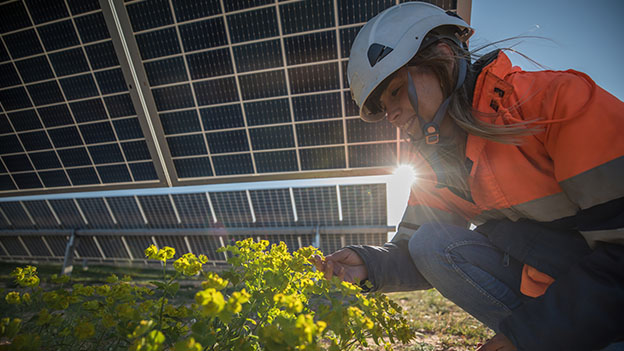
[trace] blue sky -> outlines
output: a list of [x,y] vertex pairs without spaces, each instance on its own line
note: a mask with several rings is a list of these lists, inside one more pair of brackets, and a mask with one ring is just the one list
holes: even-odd
[[[537,39],[527,39],[520,45],[515,48],[539,63],[551,69],[557,70],[574,69],[586,73],[603,88],[624,101],[624,48],[622,44],[622,28],[621,19],[624,12],[624,1],[618,0],[472,0],[471,26],[477,31],[471,40],[470,48],[475,48],[483,44],[520,35],[535,35],[547,38],[555,42]],[[512,62],[526,70],[540,70],[536,66],[517,55],[510,55]]]

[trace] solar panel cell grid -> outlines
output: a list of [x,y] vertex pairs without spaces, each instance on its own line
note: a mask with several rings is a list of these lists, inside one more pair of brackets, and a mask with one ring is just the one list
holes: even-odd
[[94,96],[99,95],[97,87],[93,78],[91,74],[86,74],[84,75],[76,76],[65,78],[59,80],[64,93],[67,100],[73,100],[85,98]]
[[23,151],[23,149],[21,145],[19,140],[16,135],[7,135],[3,136],[0,136],[0,143],[2,144],[2,148],[0,150],[0,154],[5,154],[21,152]]
[[53,148],[48,138],[46,133],[43,131],[37,131],[33,132],[30,132],[18,134],[24,148],[28,151],[40,150]]
[[204,108],[200,109],[200,112],[204,130],[212,130],[236,128],[244,126],[243,118],[240,104],[233,105],[227,105],[216,107]]
[[172,196],[182,223],[181,225],[188,228],[209,228],[213,226],[213,222],[207,198],[205,193],[199,193],[197,194],[177,194]]
[[[140,228],[146,225],[134,197],[108,197],[106,199],[113,214],[117,221],[119,226],[123,228]],[[146,245],[142,250],[146,248]]]
[[24,248],[19,241],[18,237],[14,236],[0,236],[0,241],[2,245],[8,252],[9,256],[28,256],[27,252]]
[[185,81],[188,80],[184,63],[182,56],[164,59],[147,62],[144,65],[147,77],[151,86],[155,86]]
[[195,132],[201,131],[201,127],[196,110],[188,110],[184,111],[180,111],[169,113],[163,113],[159,114],[161,123],[165,134],[166,135]]
[[99,184],[101,183],[94,168],[92,167],[87,167],[83,168],[77,168],[67,169],[67,173],[73,185],[88,185]]
[[220,5],[218,0],[206,0],[202,1],[190,0],[173,0],[172,3],[177,21],[181,22],[198,18],[212,16],[221,13]]
[[284,70],[279,70],[239,76],[239,81],[243,99],[248,100],[257,99],[275,96],[282,96],[287,94],[286,84]]
[[304,149],[300,150],[301,168],[303,170],[325,169],[346,168],[345,154],[344,147],[334,147],[332,148],[320,148]]
[[21,131],[32,130],[42,128],[42,126],[35,110],[34,109],[30,109],[17,112],[9,113],[8,114],[9,119],[15,131]]
[[64,228],[79,228],[84,226],[85,224],[75,204],[72,200],[68,199],[61,199],[57,200],[48,200],[49,204],[57,215]]
[[[69,105],[72,111],[74,117],[77,123],[93,121],[107,119],[107,114],[101,99],[99,98],[94,99],[72,102]],[[56,107],[59,109],[66,109],[65,105],[56,105],[61,107]],[[52,116],[48,119],[53,119],[57,116]]]
[[15,68],[12,63],[0,64],[0,76],[4,78],[0,82],[0,88],[4,88],[18,85],[22,82],[21,81]]
[[22,207],[20,202],[8,202],[4,203],[0,203],[0,207],[4,213],[10,220],[13,227],[19,229],[23,229],[32,228],[33,224],[27,214],[24,208]]
[[121,150],[118,144],[107,144],[92,146],[89,147],[89,152],[95,164],[112,163],[119,162],[123,162],[124,160]]
[[100,143],[114,141],[116,139],[110,122],[107,121],[105,122],[79,125],[79,127],[84,139],[86,144]]
[[227,20],[229,25],[229,30],[232,43],[236,43],[278,36],[278,31],[277,20],[275,12],[275,7],[267,7],[256,10],[243,12],[227,16]]
[[117,95],[107,96],[103,98],[105,103],[111,118],[130,116],[136,115],[136,114],[131,98],[129,94],[121,94]]
[[248,151],[249,149],[249,145],[247,139],[247,135],[245,130],[234,130],[230,131],[213,133],[206,133],[206,138],[211,154]]
[[138,118],[126,118],[124,119],[114,120],[113,123],[117,136],[119,140],[126,140],[143,138],[144,137]]
[[213,162],[214,166],[216,175],[227,175],[246,174],[250,174],[254,173],[251,157],[249,154],[234,154],[236,155],[218,156],[213,156]]
[[[177,0],[129,1],[120,13],[122,35],[128,42],[130,55],[141,55],[135,68],[140,80],[147,78],[151,89],[144,90],[148,111],[138,106],[141,96],[126,93],[136,83],[126,81],[120,64],[127,65],[123,49],[115,50],[105,18],[97,0],[26,0],[0,4],[0,75],[4,78],[0,84],[0,137],[4,143],[0,154],[90,146],[93,155],[80,156],[71,172],[60,171],[56,156],[47,163],[42,161],[43,153],[34,155],[37,170],[50,170],[43,176],[25,169],[15,180],[10,177],[3,181],[5,190],[17,183],[24,187],[58,186],[68,182],[66,172],[73,184],[158,180],[154,162],[137,162],[151,159],[139,120],[158,111],[160,120],[153,131],[159,141],[165,135],[172,155],[176,171],[179,179],[221,177],[263,173],[387,166],[396,163],[396,130],[388,125],[365,125],[355,118],[359,112],[349,94],[346,73],[350,45],[364,22],[397,1],[391,0],[247,1]],[[440,1],[441,6],[456,7],[454,1]],[[319,123],[300,123],[324,119],[336,119]],[[138,143],[121,145],[118,140]],[[96,171],[94,164],[107,166]],[[110,27],[116,38],[118,29]]]
[[374,164],[379,164],[381,159],[381,163],[390,166],[396,164],[396,144],[392,143],[387,143],[385,144],[379,144],[357,145],[349,146],[349,163],[351,167],[368,167]]
[[[232,62],[229,49],[217,49],[189,55],[187,57],[188,66],[191,78],[194,79],[199,79],[224,75],[228,75],[233,73]],[[184,74],[184,80],[186,80],[186,74]]]
[[43,183],[47,187],[55,187],[70,186],[71,184],[65,172],[61,170],[53,170],[51,171],[47,171],[39,172],[38,174]]
[[43,228],[54,228],[59,226],[55,219],[53,214],[45,201],[24,201],[23,203],[38,227]]
[[13,88],[4,90],[0,90],[0,101],[5,111],[15,110],[20,109],[27,108],[33,106],[27,94],[26,90],[22,87]]
[[46,22],[66,17],[69,15],[67,9],[63,0],[25,0],[29,11],[35,24],[45,23]]
[[37,30],[44,46],[47,51],[52,51],[62,49],[67,47],[79,45],[79,41],[75,31],[71,20],[67,20],[65,21],[59,22],[39,27]]
[[93,69],[100,69],[120,65],[117,57],[111,40],[106,42],[98,43],[91,45],[85,46],[85,50],[90,62]]
[[4,41],[10,54],[13,59],[30,56],[43,52],[43,50],[36,33],[34,29],[28,29],[23,31],[17,32],[3,36]]
[[136,40],[141,56],[145,60],[165,56],[176,54],[180,52],[180,46],[175,28],[164,28],[166,29],[150,32],[148,32],[136,35]]
[[18,188],[23,189],[30,189],[41,188],[42,184],[37,174],[35,173],[30,172],[26,173],[17,173],[12,175],[13,179],[17,185]]
[[237,91],[235,79],[232,76],[227,78],[217,79],[193,83],[193,88],[196,95],[198,105],[202,106],[205,105],[209,105],[239,101],[239,96]]
[[13,31],[27,27],[31,25],[30,19],[24,5],[21,1],[13,2],[1,5],[0,8],[0,32],[4,33],[7,32]]
[[289,124],[285,126],[282,126],[250,129],[249,132],[252,145],[254,150],[277,149],[294,147],[294,141],[292,133],[292,128]]
[[100,9],[99,2],[96,0],[67,0],[68,5],[71,10],[72,14],[75,15],[92,11]]
[[95,76],[99,87],[102,94],[111,94],[126,91],[128,90],[122,71],[118,68],[110,70],[95,72]]
[[88,223],[88,227],[93,228],[110,228],[114,227],[114,223],[110,215],[102,198],[88,198],[84,199],[76,199]]
[[31,164],[29,159],[26,154],[20,154],[14,155],[3,156],[2,159],[7,169],[11,172],[18,172],[32,170],[33,168]]
[[328,63],[324,64],[302,66],[289,69],[289,74],[291,89],[293,94],[305,93],[339,89],[340,85],[339,83],[338,64],[336,63]]
[[6,115],[0,113],[0,134],[4,134],[13,132],[13,129],[10,124]]
[[91,164],[91,160],[88,153],[86,148],[82,147],[67,149],[63,149],[57,150],[59,156],[65,167],[72,167],[89,165]]
[[282,54],[280,40],[270,40],[244,45],[233,46],[233,50],[236,63],[237,72],[241,73],[251,71],[279,67],[283,66]]
[[152,195],[150,196],[138,196],[139,201],[141,204],[150,227],[165,228],[174,228],[178,226],[177,218],[171,201],[167,195]]
[[147,143],[143,140],[136,141],[124,142],[121,145],[125,156],[128,161],[135,161],[151,159]]
[[48,81],[50,82],[38,83],[27,86],[28,92],[34,104],[38,106],[52,104],[64,101],[64,98],[59,87],[58,83],[55,81]]
[[152,94],[153,94],[157,109],[160,111],[164,111],[185,108],[194,106],[194,102],[192,92],[189,84],[184,84],[180,85],[152,89]]
[[[61,77],[62,76],[89,71],[89,66],[81,48],[75,48],[60,52],[50,53],[48,56],[51,63],[57,76]],[[101,60],[105,59],[102,56],[95,56]],[[95,50],[93,55],[96,55]],[[102,52],[97,54],[102,55]],[[88,48],[86,52],[89,52]]]
[[227,44],[227,39],[223,19],[220,17],[182,25],[179,26],[179,32],[185,52],[189,52],[209,48],[222,46]]
[[72,126],[71,127],[67,127],[48,130],[49,135],[55,147],[59,148],[64,147],[82,145],[81,137],[76,127]]
[[135,181],[143,181],[156,180],[158,179],[156,171],[152,162],[146,162],[130,163],[129,166],[132,174]]
[[171,137],[168,137],[167,140],[171,154],[174,157],[184,156],[201,155],[207,154],[205,143],[202,134],[194,134],[192,135],[187,135]]
[[178,177],[183,178],[208,177],[213,175],[211,166],[210,157],[198,157],[194,158],[174,159],[174,163]]
[[265,100],[254,102],[245,103],[244,106],[245,106],[247,122],[249,126],[254,126],[266,124],[270,124],[290,122],[291,119],[290,114],[290,109],[288,99],[274,99],[270,100]]
[[280,6],[280,11],[282,23],[282,29],[284,34],[289,34],[298,32],[307,31],[335,26],[334,17],[334,6],[332,0],[321,0],[319,1],[309,1],[297,2],[286,4]]
[[282,151],[269,152],[255,153],[254,156],[257,169],[259,173],[288,172],[297,171],[298,169],[296,154],[296,151],[292,150]]
[[292,99],[295,121],[301,121],[338,117],[341,116],[341,101],[339,93],[325,93],[323,94],[307,95],[295,97]]
[[48,169],[61,168],[61,164],[55,152],[53,151],[46,151],[42,152],[29,153],[29,156],[36,170],[41,170]]
[[16,186],[12,179],[10,175],[4,175],[0,174],[0,190],[15,190]]
[[128,169],[126,165],[114,165],[98,166],[96,167],[103,184],[104,183],[114,183],[131,182],[132,180]]

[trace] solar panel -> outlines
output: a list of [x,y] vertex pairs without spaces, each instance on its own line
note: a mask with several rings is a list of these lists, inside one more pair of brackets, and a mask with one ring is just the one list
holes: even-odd
[[[290,177],[302,172],[327,175],[346,174],[373,174],[398,162],[404,151],[397,130],[386,122],[373,125],[359,121],[357,106],[351,101],[346,74],[349,49],[359,29],[368,19],[400,0],[238,1],[133,0],[111,4],[97,1],[58,0],[52,1],[20,0],[0,3],[0,195],[195,184],[240,180],[241,176]],[[434,0],[437,5],[453,10],[457,8],[457,0]]]

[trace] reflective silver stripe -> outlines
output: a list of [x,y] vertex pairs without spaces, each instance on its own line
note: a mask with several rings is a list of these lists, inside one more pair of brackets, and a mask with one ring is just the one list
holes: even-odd
[[473,217],[470,221],[471,223],[477,226],[481,225],[485,223],[490,220],[497,219],[502,219],[507,218],[511,219],[515,221],[515,219],[513,219],[507,216],[500,210],[489,210],[481,212],[478,216]]
[[598,241],[607,242],[622,245],[624,245],[624,228],[618,228],[616,229],[605,230],[593,231],[581,231],[581,233],[584,237],[587,242],[592,249]]
[[517,205],[512,206],[512,210],[517,211],[521,218],[527,218],[542,222],[546,222],[575,215],[580,210],[578,206],[570,200],[566,194],[562,192],[551,195]]
[[408,206],[404,214],[398,229],[392,240],[394,242],[404,239],[409,239],[419,226],[426,223],[436,222],[452,224],[460,226],[467,226],[467,221],[458,215],[430,207],[419,205],[414,206]]
[[484,211],[470,220],[472,223],[478,226],[492,219],[502,219],[506,218],[511,220],[516,221],[522,218],[526,218],[540,222],[547,222],[575,215],[579,211],[579,207],[570,200],[565,193],[562,192],[533,200],[508,208]]
[[560,182],[562,188],[572,201],[578,204],[583,210],[608,201],[619,198],[624,196],[624,157],[620,157],[591,169],[587,171]]
[[419,205],[408,206],[401,221],[401,224],[406,223],[409,227],[413,227],[430,222],[439,222],[453,224],[462,226],[466,224],[466,220],[456,214],[425,206]]

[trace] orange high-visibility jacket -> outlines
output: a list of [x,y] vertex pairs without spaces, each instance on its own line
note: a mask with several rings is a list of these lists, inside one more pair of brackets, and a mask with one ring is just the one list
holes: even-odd
[[[485,122],[497,124],[533,121],[544,128],[543,132],[524,138],[521,145],[502,144],[471,135],[467,137],[466,156],[473,163],[468,181],[474,203],[464,200],[446,188],[436,188],[436,176],[424,161],[418,172],[421,178],[413,185],[408,206],[394,240],[403,238],[424,222],[438,221],[462,225],[469,223],[479,225],[491,219],[509,219],[513,221],[524,218],[540,222],[548,222],[575,215],[579,212],[624,196],[624,103],[596,85],[587,75],[573,70],[528,72],[512,66],[507,56],[500,51],[497,58],[485,66],[477,78],[474,91],[473,108],[484,113],[475,116]],[[525,264],[521,287],[522,292],[529,296],[541,296],[552,281],[550,277]],[[590,246],[600,241],[624,244],[624,228],[605,228],[597,223],[598,230],[580,231]]]

